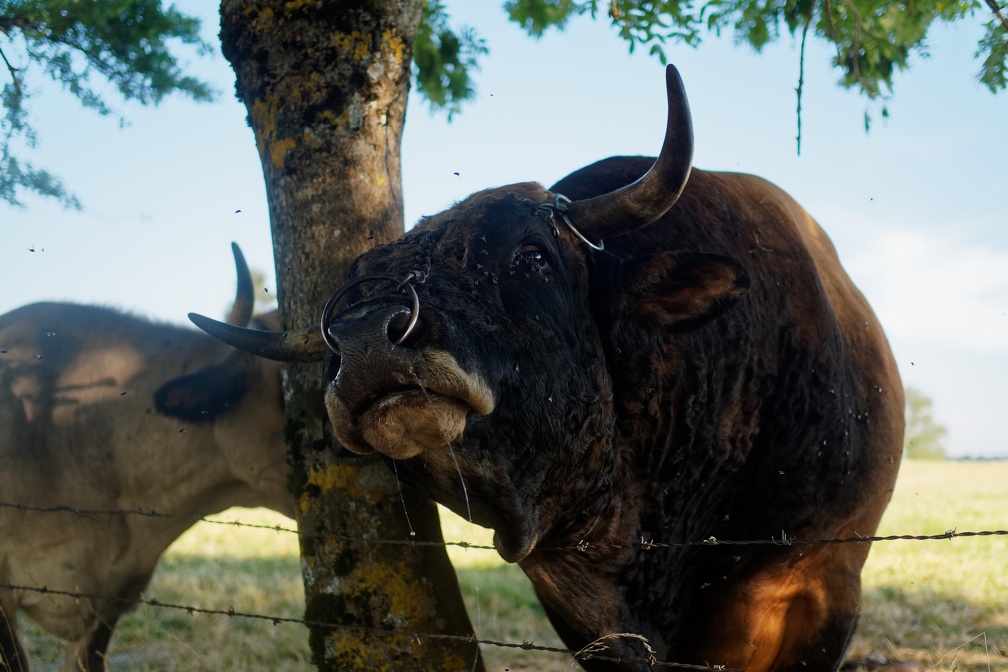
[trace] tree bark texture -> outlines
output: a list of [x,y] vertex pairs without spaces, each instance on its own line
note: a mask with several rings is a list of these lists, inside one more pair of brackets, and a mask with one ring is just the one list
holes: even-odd
[[[221,36],[223,52],[237,74],[237,94],[246,106],[264,171],[275,254],[278,302],[285,330],[317,323],[326,300],[342,283],[352,259],[373,246],[393,239],[403,232],[400,150],[414,42],[423,0],[221,0]],[[285,432],[291,467],[291,487],[299,502],[298,514],[307,620],[336,624],[340,627],[309,626],[314,663],[321,670],[483,670],[473,633],[450,562],[442,546],[388,545],[376,540],[442,541],[437,510],[427,499],[403,489],[386,467],[377,461],[351,457],[325,438],[320,366],[290,365],[284,371]]]

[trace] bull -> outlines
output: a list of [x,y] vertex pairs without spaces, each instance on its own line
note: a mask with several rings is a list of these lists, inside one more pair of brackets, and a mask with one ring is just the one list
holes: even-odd
[[466,518],[494,530],[494,545],[503,559],[521,565],[560,637],[574,651],[594,644],[587,670],[647,670],[655,660],[761,672],[838,669],[859,616],[861,570],[869,551],[867,543],[821,543],[873,534],[891,496],[901,457],[905,406],[899,374],[879,321],[841,266],[833,245],[815,220],[783,190],[754,175],[692,170],[692,125],[681,78],[671,65],[666,72],[669,109],[665,140],[658,158],[612,157],[574,172],[549,189],[529,182],[482,191],[424,220],[397,241],[362,253],[322,313],[322,327],[289,334],[236,329],[191,314],[197,325],[238,347],[281,360],[323,360],[325,402],[333,434],[349,452],[381,455],[403,480]]
[[[83,305],[38,302],[0,316],[0,552],[0,670],[28,670],[27,658],[15,617],[20,610],[48,632],[68,642],[67,669],[104,670],[105,652],[119,617],[140,597],[165,549],[198,519],[233,506],[265,506],[292,516],[294,503],[286,487],[286,458],[282,435],[282,400],[278,365],[237,350],[225,353],[218,342],[199,331],[155,323],[109,309]],[[238,247],[234,246],[239,283],[229,322],[246,326],[252,314],[253,294],[250,274]],[[260,328],[279,328],[275,311],[256,319]],[[93,512],[114,510],[168,513],[164,517]],[[10,586],[80,593],[79,598]]]

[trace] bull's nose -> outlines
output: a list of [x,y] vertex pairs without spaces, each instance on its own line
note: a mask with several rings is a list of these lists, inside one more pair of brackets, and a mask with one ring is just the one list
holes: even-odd
[[415,347],[422,336],[424,324],[413,319],[413,312],[406,306],[393,304],[371,305],[355,306],[336,315],[326,327],[326,334],[334,352],[327,361],[325,379],[335,393],[350,410],[356,411],[391,389],[415,386],[412,372],[421,354]]
[[[339,344],[340,332],[349,340],[358,338],[353,329],[340,328],[345,324],[357,322],[355,318],[363,318],[366,332],[363,340],[380,338],[371,327],[377,325],[379,333],[384,334],[384,339],[397,345],[404,345],[411,336],[414,344],[418,338],[413,333],[418,323],[420,310],[419,298],[413,283],[422,283],[427,275],[421,271],[412,271],[400,280],[389,274],[370,274],[357,277],[345,283],[328,300],[323,310],[321,322],[322,336],[330,350],[342,356],[342,349]],[[337,314],[335,309],[350,290],[364,283],[396,283],[398,291],[407,294],[412,303],[404,318],[402,304],[366,303],[360,304],[354,308],[348,308]]]
[[418,315],[407,306],[392,305],[365,312],[351,309],[336,316],[334,320],[326,326],[326,333],[341,355],[348,350],[363,348],[383,348],[390,344],[396,347],[412,348],[420,338],[423,328]]
[[[329,339],[337,349],[327,361],[324,382],[327,387],[327,398],[330,394],[347,412],[348,417],[355,416],[378,398],[392,391],[417,387],[415,369],[422,356],[415,347],[419,329],[416,324],[407,334],[404,329],[412,322],[410,309],[404,305],[354,306],[337,315],[326,328]],[[404,333],[407,338],[399,345]]]

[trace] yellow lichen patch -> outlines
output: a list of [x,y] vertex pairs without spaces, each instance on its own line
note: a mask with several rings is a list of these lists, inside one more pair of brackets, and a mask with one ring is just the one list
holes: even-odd
[[382,35],[383,42],[387,47],[387,51],[395,59],[397,63],[402,63],[405,55],[406,46],[401,37],[396,33],[390,30],[385,30]]
[[338,33],[332,37],[334,47],[343,51],[351,51],[353,55],[354,60],[360,60],[369,55],[372,48],[372,40],[370,35],[363,34],[358,31],[354,31],[348,34]]
[[[255,32],[263,32],[273,25],[274,14],[272,8],[267,7],[259,11],[255,16],[251,18],[251,26]],[[247,16],[251,16],[252,11],[254,11],[254,7],[248,7],[245,11]]]
[[307,491],[315,489],[310,486],[315,486],[320,494],[337,488],[344,492],[348,498],[373,502],[378,502],[382,494],[363,488],[358,481],[359,470],[353,467],[341,465],[331,465],[323,469],[311,469],[308,474],[305,490],[300,502],[302,512],[307,513],[312,498]]
[[336,126],[341,126],[346,124],[349,120],[349,110],[345,108],[339,115],[330,110],[325,110],[318,114],[318,118],[331,125]]
[[326,647],[333,652],[337,660],[349,669],[366,669],[378,672],[386,672],[392,668],[389,664],[384,655],[377,655],[370,649],[376,644],[368,639],[363,638],[353,630],[336,630],[330,636],[330,644]]
[[297,145],[295,138],[278,138],[276,130],[276,107],[260,99],[255,99],[252,105],[252,123],[260,156],[265,156],[267,152],[275,168],[282,168],[287,153]]
[[405,627],[412,623],[424,622],[435,610],[435,605],[424,599],[425,592],[405,577],[414,576],[408,571],[389,563],[377,561],[369,563],[360,563],[348,579],[345,585],[354,587],[352,593],[355,597],[361,594],[376,594],[385,596],[388,600],[388,617],[392,623],[398,627]]
[[445,646],[442,654],[441,663],[441,669],[446,670],[467,670],[473,667],[470,660],[467,660],[461,653],[458,647],[452,648]]
[[296,146],[296,141],[292,138],[286,138],[281,140],[277,140],[271,144],[270,151],[271,159],[275,167],[279,168],[283,167],[284,161],[286,154]]
[[321,4],[318,0],[293,0],[285,3],[285,10],[288,14],[305,8],[310,6],[317,7]]
[[385,175],[381,173],[377,173],[376,176],[376,184],[382,188],[385,184],[386,180],[385,179]]
[[312,129],[306,129],[302,135],[302,139],[307,146],[313,149],[317,149],[323,146],[324,142]]
[[261,156],[265,156],[266,145],[267,141],[272,142],[275,138],[276,122],[275,113],[260,99],[255,99],[252,105],[252,124],[256,140],[258,150]]

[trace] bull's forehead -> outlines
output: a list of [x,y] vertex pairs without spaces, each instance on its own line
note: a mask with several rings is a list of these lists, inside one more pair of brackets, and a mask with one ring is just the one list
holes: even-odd
[[497,229],[514,223],[514,219],[522,219],[534,213],[537,207],[551,202],[551,193],[537,183],[521,183],[512,185],[483,190],[472,195],[445,211],[424,220],[420,228],[447,234],[464,235],[479,231],[483,233],[487,229]]
[[473,255],[488,247],[509,246],[533,231],[550,231],[549,211],[543,207],[551,202],[550,192],[537,183],[521,183],[487,190],[476,193],[443,212],[423,219],[418,225],[396,242],[373,249],[358,259],[354,274],[403,271],[403,264],[421,264],[425,261],[444,263],[462,268],[467,266]]

